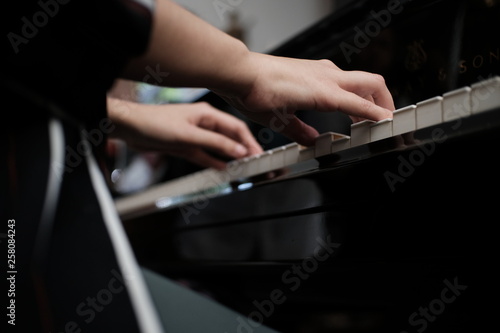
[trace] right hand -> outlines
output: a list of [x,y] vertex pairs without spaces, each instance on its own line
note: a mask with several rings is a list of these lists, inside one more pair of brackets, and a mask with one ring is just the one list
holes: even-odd
[[247,71],[255,71],[255,78],[252,84],[244,91],[236,93],[232,92],[216,91],[218,94],[252,120],[264,126],[276,130],[302,145],[312,145],[319,134],[315,129],[298,119],[294,114],[298,110],[314,110],[327,112],[340,111],[347,114],[355,121],[368,119],[376,121],[392,117],[394,106],[393,100],[386,86],[383,78],[379,75],[358,71],[344,71],[328,60],[305,60],[271,56],[256,53],[252,53]]

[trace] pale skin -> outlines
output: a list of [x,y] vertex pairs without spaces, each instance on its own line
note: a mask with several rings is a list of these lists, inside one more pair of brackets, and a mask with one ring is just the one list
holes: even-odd
[[108,112],[116,127],[110,136],[122,139],[131,147],[141,151],[153,151],[183,158],[202,166],[220,169],[224,168],[226,163],[208,152],[209,151],[234,159],[261,153],[262,149],[253,136],[244,122],[224,112],[217,110],[207,103],[152,105],[140,104],[108,97]]
[[[162,73],[169,73],[163,76],[160,85],[178,87],[204,87],[212,90],[253,121],[268,127],[273,124],[280,129],[282,134],[303,145],[311,145],[320,133],[294,116],[296,110],[316,110],[326,112],[340,111],[348,115],[355,121],[362,119],[379,120],[392,118],[394,103],[382,77],[378,75],[359,71],[344,71],[328,60],[304,60],[272,56],[249,51],[244,44],[203,21],[173,2],[166,0],[157,0],[152,32],[148,49],[144,55],[131,61],[123,74],[123,78],[140,81],[147,75],[147,68],[159,68]],[[142,149],[160,151],[182,155],[182,147],[188,147],[194,155],[194,162],[207,166],[223,167],[222,161],[211,159],[201,148],[212,150],[233,158],[237,158],[262,152],[260,148],[242,121],[216,110],[205,104],[179,107],[176,111],[165,106],[131,106],[136,112],[127,113],[127,117],[123,119],[123,112],[116,112],[116,101],[108,100],[109,117],[118,125],[117,135],[129,142],[136,140],[135,146]],[[277,126],[275,112],[287,113],[287,122]]]

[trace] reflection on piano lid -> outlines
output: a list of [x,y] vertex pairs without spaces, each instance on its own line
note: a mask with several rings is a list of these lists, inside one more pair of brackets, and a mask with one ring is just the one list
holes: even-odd
[[[489,111],[494,111],[497,119],[500,106],[500,77],[497,76],[444,94],[395,111],[392,119],[388,119],[377,122],[367,121],[351,124],[351,136],[330,132],[320,135],[316,140],[315,146],[303,147],[293,143],[266,151],[262,154],[248,157],[230,162],[225,170],[206,169],[153,187],[143,192],[115,200],[117,209],[123,219],[134,217],[190,203],[200,196],[213,197],[247,189],[255,182],[267,182],[288,177],[293,177],[305,172],[313,166],[317,166],[317,161],[330,160],[329,166],[341,165],[356,160],[390,152],[394,150],[408,149],[434,139],[432,132],[426,137],[421,137],[417,140],[407,140],[418,131],[431,128],[438,128],[442,125]],[[394,143],[396,137],[404,134],[404,145]],[[268,173],[287,168],[285,173],[276,172],[274,176]],[[478,128],[469,130],[481,130]]]

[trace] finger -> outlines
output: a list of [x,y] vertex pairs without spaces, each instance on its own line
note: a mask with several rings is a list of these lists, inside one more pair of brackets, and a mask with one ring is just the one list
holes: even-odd
[[247,148],[249,155],[259,154],[262,153],[262,149],[251,132],[248,127],[244,122],[233,116],[218,110],[212,109],[218,112],[210,112],[209,114],[205,114],[199,125],[204,128],[220,133],[234,140]]
[[309,146],[313,145],[315,139],[319,134],[316,129],[308,125],[294,115],[289,114],[286,118],[286,122],[280,121],[278,119],[274,113],[266,112],[249,114],[252,118],[252,119],[260,124],[273,130],[273,131],[281,134],[302,145]]
[[393,111],[395,108],[392,96],[385,83],[385,79],[381,75],[358,71],[344,72],[347,78],[340,83],[340,87],[346,90],[354,93],[360,96],[371,96],[375,104],[383,108]]
[[[226,114],[221,114],[221,121],[217,123],[217,127],[215,129],[216,132],[223,134],[229,137],[243,145],[248,149],[248,154],[250,155],[259,154],[263,152],[262,148],[257,141],[254,136],[251,132],[246,124],[238,119]],[[225,117],[227,122],[223,122]]]
[[[353,123],[359,122],[365,120],[367,119],[365,119],[357,116],[353,116],[351,115],[349,116]],[[369,95],[370,96],[365,96],[364,98],[373,103],[374,101],[373,97]]]
[[294,118],[290,120],[290,123],[285,126],[282,133],[286,136],[298,143],[305,146],[309,146],[314,145],[315,140],[319,135],[318,131],[295,116]]
[[385,88],[383,92],[379,91],[374,91],[372,94],[373,102],[377,105],[382,107],[392,112],[393,111],[395,110],[395,105],[392,96],[389,91],[387,87],[384,85]]
[[372,95],[368,95],[366,96],[361,96],[364,98],[373,103],[375,103],[374,97]]
[[347,91],[343,93],[338,95],[336,102],[339,110],[351,116],[363,119],[367,119],[375,121],[378,121],[389,118],[392,118],[392,112],[388,109],[382,107],[354,93],[348,92]]
[[355,123],[365,120],[365,119],[355,116],[349,116],[350,120],[351,118],[352,123]]
[[196,145],[217,153],[223,155],[236,159],[244,157],[249,155],[249,149],[240,143],[222,134],[208,130],[203,129],[199,127],[195,127],[190,133],[189,138],[185,139],[191,144]]

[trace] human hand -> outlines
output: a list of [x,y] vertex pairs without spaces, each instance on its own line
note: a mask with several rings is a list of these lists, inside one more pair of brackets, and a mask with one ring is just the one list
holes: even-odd
[[111,136],[124,140],[130,147],[143,151],[152,151],[184,158],[192,162],[205,167],[224,168],[226,164],[223,160],[208,153],[209,151],[235,159],[261,153],[262,149],[256,141],[244,122],[232,116],[214,108],[206,103],[154,105],[140,104],[108,98],[108,114],[116,127]]
[[235,92],[231,86],[226,90],[215,90],[218,94],[252,120],[262,125],[278,131],[299,143],[305,145],[312,145],[319,134],[315,129],[298,119],[294,114],[297,110],[340,111],[350,116],[353,121],[368,119],[376,121],[392,117],[394,103],[382,77],[374,74],[358,71],[344,71],[328,60],[305,60],[270,56],[251,52],[246,70],[255,72],[255,79],[243,89]]
[[[280,57],[250,52],[244,44],[203,21],[172,1],[158,1],[154,16],[154,21],[150,44],[147,52],[142,56],[130,62],[123,74],[125,78],[136,80],[152,75],[145,69],[157,68],[162,75],[156,83],[165,86],[190,87],[205,87],[214,91],[254,121],[281,133],[302,145],[312,145],[318,134],[316,130],[294,116],[296,110],[340,111],[347,114],[356,121],[360,119],[380,120],[391,117],[394,106],[391,96],[381,76],[359,71],[344,71],[328,60],[305,60]],[[176,45],[176,53],[170,50],[170,45]]]

